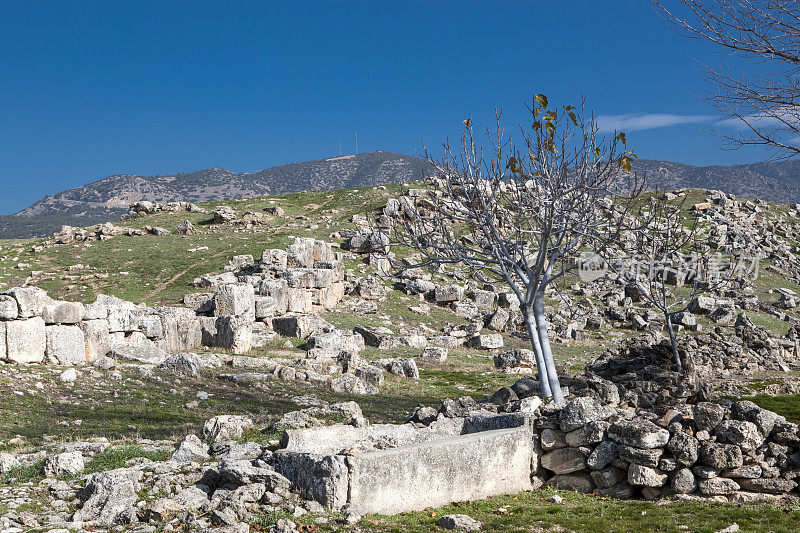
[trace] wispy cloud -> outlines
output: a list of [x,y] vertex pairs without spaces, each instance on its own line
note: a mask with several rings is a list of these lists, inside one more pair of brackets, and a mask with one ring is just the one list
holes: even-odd
[[600,132],[626,131],[625,132],[655,129],[688,124],[694,124],[712,121],[718,117],[711,115],[684,115],[661,113],[631,113],[633,114],[609,115],[598,115],[597,121]]
[[780,106],[741,117],[732,117],[718,121],[719,126],[727,127],[736,129],[761,128],[778,128],[785,127],[796,128],[800,127],[800,107]]

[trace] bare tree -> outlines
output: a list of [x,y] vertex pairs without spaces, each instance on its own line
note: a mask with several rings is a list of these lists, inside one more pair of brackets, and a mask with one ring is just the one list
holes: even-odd
[[408,214],[394,229],[393,246],[407,246],[418,251],[420,260],[402,268],[429,266],[441,268],[454,265],[471,275],[506,283],[518,298],[526,329],[535,355],[539,380],[543,397],[561,401],[563,396],[550,345],[545,309],[545,292],[577,268],[575,257],[582,249],[602,253],[616,242],[630,220],[629,210],[643,186],[630,171],[630,160],[636,156],[627,150],[624,132],[606,140],[599,137],[594,114],[587,115],[583,100],[578,110],[572,106],[550,109],[546,95],[537,94],[527,106],[533,124],[519,128],[521,141],[517,146],[504,134],[500,112],[496,112],[496,125],[491,131],[487,126],[485,140],[486,152],[476,137],[471,118],[464,121],[460,145],[455,150],[446,140],[441,158],[434,160],[426,150],[426,157],[438,168],[437,177],[426,180],[428,195],[423,206]]
[[667,8],[663,0],[654,0],[655,8],[685,36],[712,42],[743,65],[735,68],[703,64],[705,76],[711,87],[706,99],[727,119],[722,121],[724,126],[733,128],[734,133],[716,133],[727,139],[732,147],[751,145],[766,147],[773,159],[789,158],[800,154],[800,87],[798,72],[800,65],[800,6],[796,0],[673,0],[674,8]]
[[[675,329],[675,317],[681,313],[686,312],[692,301],[699,295],[711,289],[712,285],[707,266],[707,257],[698,253],[696,234],[698,218],[692,215],[687,221],[684,209],[684,202],[674,205],[656,193],[642,210],[641,216],[648,220],[636,234],[635,256],[618,268],[614,268],[625,280],[636,288],[640,297],[663,315],[670,341],[677,371],[683,372],[683,365],[679,352]],[[683,295],[677,295],[675,287],[690,282],[689,290]],[[688,371],[694,374],[694,364],[691,354],[686,353]]]

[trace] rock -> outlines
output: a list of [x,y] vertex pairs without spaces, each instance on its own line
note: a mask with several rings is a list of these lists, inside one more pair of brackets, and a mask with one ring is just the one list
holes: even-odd
[[639,448],[643,448],[648,449],[662,447],[669,441],[670,435],[669,431],[659,427],[650,421],[642,419],[634,419],[632,420],[612,423],[608,430],[608,436],[616,442]]
[[255,294],[253,286],[249,283],[228,283],[219,287],[214,298],[215,304],[214,316],[240,316],[255,320]]
[[594,484],[590,476],[582,473],[572,474],[556,475],[549,479],[546,485],[559,490],[567,490],[584,493],[591,493],[594,488]]
[[95,521],[99,524],[112,525],[116,523],[124,516],[129,513],[138,498],[137,494],[141,488],[140,481],[142,477],[141,470],[123,468],[96,474],[91,474],[87,479],[86,486],[80,495],[83,502],[82,507],[76,511],[73,517],[73,521],[78,522]]
[[15,455],[5,452],[0,452],[0,474],[4,474],[9,472],[16,468],[22,465],[21,464]]
[[34,317],[41,317],[44,311],[45,306],[53,302],[44,290],[36,287],[17,287],[6,291],[5,295],[10,295],[16,300],[18,307],[18,317],[24,319]]
[[425,359],[433,360],[439,362],[443,362],[447,360],[448,354],[448,349],[444,347],[430,346],[424,348],[421,357]]
[[196,234],[197,231],[193,224],[188,220],[185,220],[178,225],[176,230],[178,234],[183,235],[189,235]]
[[503,338],[501,334],[481,334],[470,338],[467,343],[468,346],[475,349],[498,349],[504,346]]
[[461,531],[476,531],[480,530],[482,523],[466,515],[460,514],[443,515],[437,522],[439,526],[445,529]]
[[728,478],[714,477],[715,478],[701,480],[698,484],[698,487],[701,493],[706,496],[727,495],[740,490],[740,486],[734,481]]
[[253,421],[248,417],[237,415],[221,415],[212,418],[205,422],[202,431],[203,438],[210,441],[221,441],[236,440],[240,438],[245,431],[254,428]]
[[76,302],[57,301],[50,304],[46,305],[43,311],[43,318],[47,324],[78,324],[83,320],[85,313],[83,304]]
[[4,323],[5,327],[5,338],[7,345],[7,360],[13,363],[39,363],[44,360],[46,349],[46,333],[44,320],[39,316],[23,320],[15,320]]
[[384,373],[383,369],[372,365],[367,365],[356,368],[355,373],[356,376],[364,380],[368,383],[376,387],[380,387],[384,381]]
[[697,485],[695,477],[690,469],[686,468],[683,468],[676,471],[672,476],[671,487],[674,492],[678,494],[688,494],[692,492],[696,489]]
[[87,363],[85,338],[83,332],[79,326],[71,325],[50,325],[45,327],[46,343],[46,356],[48,360],[57,364],[68,365],[74,365],[83,364]]
[[656,469],[636,464],[631,464],[628,471],[628,481],[631,485],[649,487],[661,487],[667,482],[667,475],[662,473]]
[[196,462],[201,463],[209,459],[208,448],[196,435],[191,434],[184,438],[179,444],[176,450],[169,460],[179,462]]
[[77,371],[73,368],[69,368],[60,374],[59,379],[62,382],[67,383],[71,383],[76,381],[78,376]]
[[462,287],[454,284],[448,285],[436,285],[434,292],[435,301],[439,304],[445,304],[462,300],[464,297],[464,291]]
[[287,490],[290,486],[290,481],[285,477],[277,472],[263,461],[257,460],[253,461],[245,460],[222,460],[219,465],[219,472],[222,478],[237,485],[249,485],[257,483],[263,483],[267,491],[272,492]]
[[624,445],[619,445],[619,458],[624,461],[654,468],[659,465],[659,460],[663,452],[662,448],[645,449]]
[[546,428],[540,433],[540,442],[543,450],[548,451],[556,449],[563,448],[567,446],[564,433],[554,429]]
[[13,320],[18,317],[19,313],[17,302],[11,295],[0,295],[0,320]]
[[44,473],[46,477],[54,477],[65,474],[74,475],[81,473],[84,469],[84,460],[80,451],[73,451],[49,457],[45,460],[44,467]]
[[739,479],[738,483],[742,490],[760,493],[783,494],[789,493],[797,487],[797,483],[791,480],[780,478],[761,478],[759,479]]
[[603,406],[593,397],[580,397],[569,402],[559,413],[559,424],[562,430],[566,432],[572,431],[581,427],[592,421],[603,420],[609,416],[608,410]]
[[138,514],[141,520],[145,522],[167,523],[171,521],[185,510],[184,505],[174,499],[162,497],[144,504],[140,509]]
[[598,471],[593,471],[590,475],[595,484],[599,488],[610,488],[619,483],[625,480],[627,476],[625,471],[615,467],[611,467]]
[[498,369],[510,372],[521,372],[532,373],[536,366],[534,353],[530,350],[526,349],[517,349],[494,355],[494,366]]
[[566,474],[579,471],[586,467],[584,455],[577,449],[568,447],[554,450],[544,454],[541,458],[541,466],[550,471],[556,474]]
[[110,350],[109,355],[114,358],[141,362],[147,364],[152,364],[159,365],[167,359],[168,355],[165,351],[159,348],[156,344],[142,336],[133,342],[121,342],[114,345]]
[[342,394],[371,395],[379,394],[379,390],[376,386],[369,383],[363,379],[352,374],[344,374],[339,377],[332,379],[330,383],[331,388],[334,392]]
[[699,452],[699,441],[694,437],[685,433],[680,432],[676,432],[669,440],[667,447],[673,454],[673,455],[678,462],[686,466],[691,466],[697,461]]
[[618,456],[618,446],[614,441],[603,440],[592,452],[587,459],[587,465],[594,470],[601,470],[605,468],[615,460]]
[[741,447],[731,444],[708,443],[700,448],[700,460],[705,464],[715,469],[719,470],[737,468],[743,465],[743,460]]
[[369,300],[380,300],[384,298],[386,294],[386,290],[383,284],[379,278],[371,276],[360,279],[355,290],[362,299]]
[[738,533],[740,530],[740,526],[736,523],[734,523],[722,529],[715,532],[716,533]]
[[719,440],[740,446],[744,452],[755,450],[763,443],[764,437],[760,435],[758,428],[754,423],[745,421],[733,420],[728,420],[720,423],[716,429],[716,434]]
[[694,411],[694,416],[695,424],[698,430],[713,431],[723,420],[725,413],[724,407],[716,403],[704,402],[696,404]]
[[193,353],[179,353],[167,357],[159,366],[160,369],[178,375],[186,377],[193,377],[197,376],[202,366],[202,362],[199,356]]
[[532,397],[525,398],[521,400],[519,410],[522,413],[535,413],[543,404],[542,399],[537,396],[530,396]]
[[578,448],[601,442],[604,439],[609,423],[601,420],[599,421],[595,420],[588,423],[584,426],[566,434],[566,442],[569,446]]

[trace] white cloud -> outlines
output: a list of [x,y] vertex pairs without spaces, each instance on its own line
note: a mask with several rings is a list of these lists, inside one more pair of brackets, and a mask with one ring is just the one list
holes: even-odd
[[736,129],[763,128],[769,128],[773,127],[778,128],[789,126],[795,128],[800,127],[800,107],[780,106],[769,110],[745,116],[741,118],[735,117],[720,120],[717,125]]
[[662,113],[631,113],[633,114],[611,115],[598,115],[597,121],[600,132],[626,131],[626,132],[661,128],[679,125],[694,124],[711,121],[717,118],[715,115],[682,115]]

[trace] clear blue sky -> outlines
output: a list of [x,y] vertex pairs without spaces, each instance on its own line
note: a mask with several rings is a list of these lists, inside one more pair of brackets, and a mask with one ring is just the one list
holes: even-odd
[[382,150],[411,153],[457,133],[462,119],[472,114],[477,122],[488,119],[495,105],[504,106],[509,121],[522,120],[522,103],[533,91],[546,92],[555,103],[570,103],[583,94],[596,112],[627,130],[630,146],[642,156],[698,164],[727,164],[757,160],[760,154],[721,151],[719,139],[697,130],[713,120],[713,109],[696,97],[705,89],[692,57],[711,57],[709,47],[680,37],[654,13],[648,0],[468,1],[273,2],[223,1],[65,1],[1,0],[0,7],[0,179],[4,193],[0,198],[0,213],[14,212],[51,193],[118,173],[161,174],[215,167],[244,171],[328,156],[353,152],[356,131],[359,151]]

